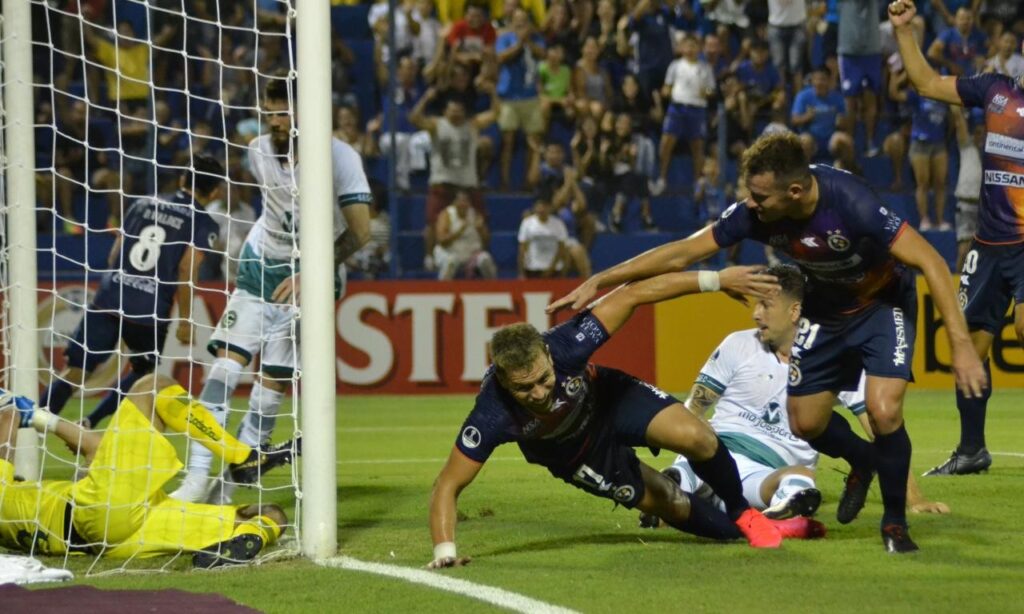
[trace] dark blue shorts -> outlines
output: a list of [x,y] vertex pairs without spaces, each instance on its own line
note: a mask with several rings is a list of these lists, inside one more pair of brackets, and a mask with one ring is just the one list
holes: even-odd
[[65,351],[68,366],[90,372],[119,352],[119,341],[123,341],[129,350],[129,360],[134,370],[148,372],[154,368],[158,355],[162,351],[169,327],[164,323],[153,325],[142,324],[118,317],[114,314],[96,311],[90,306],[85,313]]
[[857,95],[866,90],[878,93],[882,92],[882,60],[881,55],[839,55],[839,65],[841,81],[841,92],[844,97],[851,97]]
[[790,361],[788,395],[803,396],[825,391],[856,391],[863,369],[868,375],[896,378],[913,381],[912,368],[917,316],[916,290],[911,284],[899,304],[879,303],[842,320],[817,322],[807,318],[801,318]]
[[567,446],[548,440],[521,441],[519,446],[528,462],[544,465],[554,476],[574,486],[597,496],[611,499],[628,508],[633,508],[643,497],[645,490],[639,462],[633,447],[647,446],[646,435],[647,427],[653,418],[665,408],[681,401],[655,387],[623,372],[598,366],[593,394],[597,404],[592,422],[581,445]]
[[672,135],[683,141],[707,138],[707,119],[706,108],[675,103],[671,103],[663,123],[663,133]]
[[1011,245],[987,245],[974,240],[965,256],[958,295],[960,307],[964,312],[970,330],[983,330],[998,336],[1006,323],[1006,313],[1012,301],[1019,305],[1024,304],[1024,243]]

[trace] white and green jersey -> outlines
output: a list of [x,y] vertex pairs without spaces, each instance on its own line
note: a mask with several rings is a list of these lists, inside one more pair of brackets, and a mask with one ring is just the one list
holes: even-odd
[[[813,468],[817,461],[817,453],[808,443],[794,435],[790,429],[786,410],[787,398],[788,364],[781,361],[776,354],[758,340],[756,328],[730,334],[724,339],[702,368],[696,382],[720,395],[710,424],[731,452],[744,455],[766,466],[777,468],[792,465],[801,465]],[[842,392],[838,399],[856,415],[865,411],[864,396],[864,375],[857,392]]]
[[[268,300],[279,283],[293,273],[293,254],[295,254],[294,270],[298,270],[298,239],[299,205],[297,198],[300,166],[292,164],[288,156],[279,156],[273,147],[270,134],[266,134],[251,140],[248,151],[249,167],[262,193],[262,212],[250,231],[241,252],[237,283],[240,288]],[[340,236],[347,226],[341,211],[342,207],[359,203],[368,204],[373,200],[360,156],[352,147],[336,138],[332,138],[334,212],[334,238]]]

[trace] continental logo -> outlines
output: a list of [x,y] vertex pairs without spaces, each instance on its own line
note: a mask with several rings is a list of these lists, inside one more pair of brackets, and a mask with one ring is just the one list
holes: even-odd
[[986,139],[985,148],[985,152],[991,154],[1019,160],[1024,160],[1024,140],[1019,139],[999,134],[989,133]]
[[1004,171],[985,170],[984,175],[984,180],[985,184],[992,185],[1007,186],[1020,188],[1024,186],[1024,174],[1012,173]]

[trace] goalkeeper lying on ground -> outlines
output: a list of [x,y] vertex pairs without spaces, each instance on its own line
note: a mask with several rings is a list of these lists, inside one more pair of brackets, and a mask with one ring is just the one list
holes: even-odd
[[[192,401],[185,389],[168,377],[149,374],[137,381],[121,403],[109,428],[104,433],[88,431],[41,408],[34,408],[32,401],[0,389],[0,546],[33,554],[60,555],[70,551],[90,553],[118,559],[193,552],[193,566],[206,568],[249,561],[279,537],[288,519],[278,505],[226,506],[186,503],[168,497],[163,488],[183,467],[172,444],[160,433],[164,427],[187,434],[230,464],[231,477],[239,483],[253,483],[267,470],[292,462],[292,442],[257,450],[242,444],[225,432],[202,404]],[[73,451],[84,456],[88,472],[76,481],[16,481],[12,464],[17,429],[29,427],[56,434]]]

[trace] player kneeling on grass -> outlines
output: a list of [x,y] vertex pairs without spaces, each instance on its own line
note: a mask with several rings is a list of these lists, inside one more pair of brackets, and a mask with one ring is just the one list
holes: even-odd
[[[714,407],[710,424],[735,460],[747,502],[770,518],[779,519],[814,515],[822,500],[814,480],[818,454],[808,443],[792,433],[786,412],[788,375],[791,352],[800,321],[805,282],[803,274],[794,265],[776,265],[764,271],[778,279],[781,289],[777,294],[758,300],[752,310],[756,328],[732,333],[716,348],[701,370],[685,404],[690,411],[702,418]],[[695,473],[686,457],[681,455],[664,472],[686,492],[696,494],[722,507],[721,503]],[[863,375],[857,391],[839,393],[838,398],[857,417],[866,433],[872,435],[864,400],[865,381]],[[912,477],[908,476],[907,506],[910,511],[929,513],[949,513],[946,504],[925,500]],[[657,517],[641,513],[641,527],[656,527],[659,523]]]
[[[457,496],[474,478],[497,445],[515,440],[528,462],[545,466],[554,476],[594,495],[658,516],[669,525],[696,535],[720,539],[746,538],[753,547],[778,547],[783,537],[806,537],[816,533],[814,522],[801,517],[787,521],[770,521],[746,503],[735,462],[709,426],[691,413],[678,400],[647,383],[618,370],[588,364],[588,358],[624,325],[637,306],[707,289],[763,296],[777,289],[774,277],[759,273],[756,267],[732,267],[721,272],[669,273],[617,289],[588,310],[542,334],[525,322],[501,328],[490,342],[494,363],[484,380],[474,408],[463,425],[448,460],[435,482],[429,511],[435,557],[429,566],[435,568],[465,564],[469,557],[457,557],[454,541]],[[634,446],[667,449],[688,457],[695,471],[725,503],[725,512],[679,489],[677,485],[636,457]]]
[[[281,508],[275,505],[226,506],[188,503],[169,498],[162,487],[183,468],[173,445],[159,432],[165,427],[184,433],[230,464],[232,478],[241,483],[255,483],[266,470],[292,462],[292,443],[257,450],[237,441],[223,430],[207,409],[189,398],[187,391],[168,377],[149,374],[136,381],[121,403],[109,429],[103,433],[88,431],[6,391],[0,389],[0,547],[36,554],[61,555],[70,552],[83,552],[119,559],[193,552],[193,565],[202,569],[250,561],[279,537],[288,520]],[[31,426],[41,433],[54,432],[74,452],[83,455],[89,471],[76,481],[16,481],[12,463],[17,429]]]

